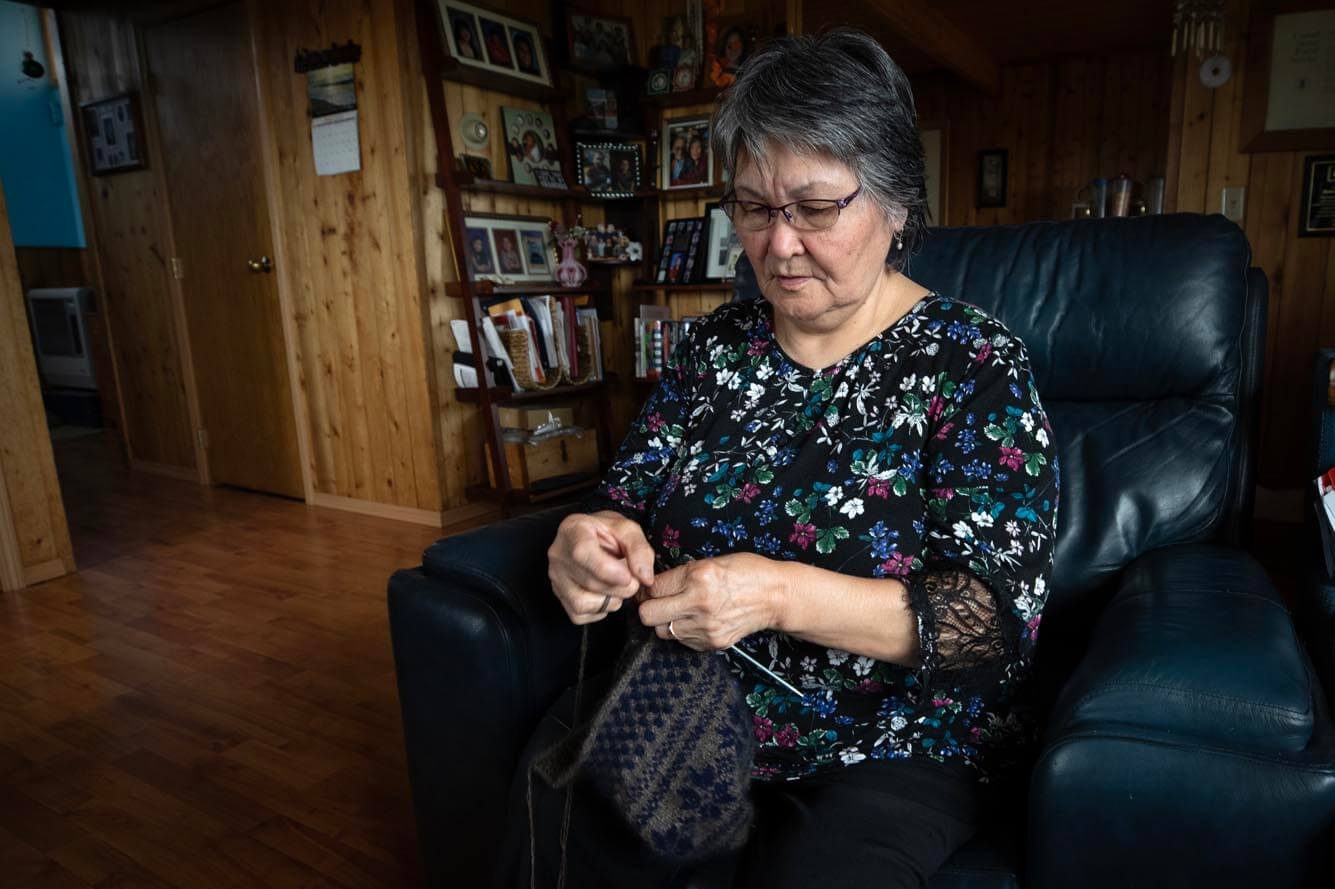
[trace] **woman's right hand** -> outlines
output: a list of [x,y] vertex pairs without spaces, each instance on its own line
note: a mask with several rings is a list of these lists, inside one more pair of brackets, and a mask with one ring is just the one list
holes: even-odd
[[555,593],[572,622],[577,625],[593,623],[620,609],[625,601],[653,583],[654,552],[638,523],[614,511],[603,511],[591,514],[572,513],[562,521],[555,539],[548,551],[550,580]]

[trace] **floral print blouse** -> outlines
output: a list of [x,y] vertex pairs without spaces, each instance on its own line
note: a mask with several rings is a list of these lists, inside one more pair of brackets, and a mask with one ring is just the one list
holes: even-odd
[[737,646],[805,693],[798,697],[731,652],[724,653],[747,693],[758,749],[752,775],[758,779],[789,780],[868,759],[922,756],[974,765],[983,781],[1005,767],[1029,733],[1020,701],[1047,593],[1056,528],[1059,474],[1051,428],[1034,385],[1024,346],[1000,322],[967,303],[932,293],[876,337],[831,367],[812,371],[786,356],[773,333],[771,308],[765,300],[725,305],[691,329],[622,445],[611,470],[584,509],[615,509],[640,521],[662,567],[746,550],[772,559],[800,561],[847,575],[901,580],[916,618],[920,663],[912,668],[818,645],[771,629],[753,634]]

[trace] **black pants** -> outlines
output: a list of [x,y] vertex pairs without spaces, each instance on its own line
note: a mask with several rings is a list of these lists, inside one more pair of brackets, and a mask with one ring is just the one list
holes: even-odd
[[[702,864],[705,869],[731,874],[734,889],[808,889],[812,886],[837,886],[845,889],[919,887],[974,833],[986,809],[984,792],[968,766],[913,759],[867,761],[797,782],[753,784],[757,816],[747,845],[740,855]],[[579,783],[574,787],[564,859],[564,886],[573,889],[678,889],[700,865],[681,868],[656,859],[593,788]],[[510,829],[497,884],[504,889],[556,889],[562,865],[561,839],[567,791],[551,789],[535,774],[531,782],[533,835],[529,833],[527,761],[560,734],[548,716],[521,764],[512,796]],[[726,877],[709,885],[730,885]],[[536,866],[530,871],[530,846]]]

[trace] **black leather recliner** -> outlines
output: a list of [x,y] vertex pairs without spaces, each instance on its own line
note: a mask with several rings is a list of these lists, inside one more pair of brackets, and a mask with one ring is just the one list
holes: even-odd
[[[1335,739],[1324,693],[1281,597],[1242,546],[1250,522],[1267,291],[1241,230],[1222,218],[1182,214],[1126,220],[1093,220],[934,231],[907,271],[914,280],[993,312],[1027,343],[1040,393],[1055,429],[1063,473],[1055,570],[1034,672],[1049,704],[1044,736],[1024,792],[932,879],[931,887],[1284,887],[1333,885],[1330,847],[1335,844]],[[432,887],[485,886],[501,842],[510,782],[523,746],[549,704],[573,681],[578,635],[556,604],[546,581],[545,552],[563,512],[551,510],[442,540],[426,551],[421,567],[395,573],[389,585],[390,616],[419,832]]]

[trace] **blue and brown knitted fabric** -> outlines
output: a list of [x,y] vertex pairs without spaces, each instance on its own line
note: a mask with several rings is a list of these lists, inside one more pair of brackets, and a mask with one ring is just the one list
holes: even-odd
[[617,667],[612,686],[591,719],[535,762],[534,769],[554,787],[564,786],[581,774],[608,798],[650,849],[664,859],[687,861],[743,846],[754,814],[748,790],[755,743],[741,689],[721,656],[696,652],[680,644],[661,640],[651,633],[631,643]]

